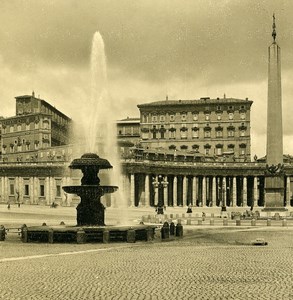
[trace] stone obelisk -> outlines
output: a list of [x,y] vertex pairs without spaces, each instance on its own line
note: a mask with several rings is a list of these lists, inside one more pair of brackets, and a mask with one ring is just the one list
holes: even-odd
[[267,113],[267,137],[266,160],[267,165],[265,183],[265,207],[269,209],[272,208],[279,208],[284,209],[284,185],[283,162],[283,139],[282,116],[282,105],[281,82],[281,50],[276,41],[276,33],[275,16],[273,16],[273,33],[272,31],[273,42],[268,49],[268,90]]

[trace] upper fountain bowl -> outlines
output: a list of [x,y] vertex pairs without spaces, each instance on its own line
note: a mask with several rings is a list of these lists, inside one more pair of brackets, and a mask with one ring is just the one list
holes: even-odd
[[99,168],[100,169],[109,169],[113,168],[111,164],[110,164],[108,160],[100,158],[97,154],[93,153],[86,153],[82,155],[81,158],[74,159],[71,163],[69,167],[72,169],[82,169],[83,167],[90,166],[95,166]]

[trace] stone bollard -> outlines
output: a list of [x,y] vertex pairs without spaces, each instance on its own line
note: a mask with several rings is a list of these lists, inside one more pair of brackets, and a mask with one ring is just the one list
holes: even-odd
[[214,218],[210,219],[210,225],[213,226],[214,224],[214,219],[212,219]]
[[225,218],[223,220],[223,226],[228,226],[228,220],[229,219]]
[[171,222],[170,225],[170,235],[174,236],[175,234],[175,226],[174,222]]
[[241,226],[241,221],[242,220],[238,219],[236,221],[236,226]]
[[285,227],[287,226],[287,221],[288,220],[284,219],[282,221],[282,226]]
[[187,225],[191,225],[191,218],[188,218],[187,221]]
[[24,228],[23,226],[21,237],[22,235],[22,242],[27,243],[28,241],[28,230],[26,225]]
[[130,243],[135,243],[136,239],[136,234],[134,229],[129,229],[127,232],[127,242]]
[[79,229],[78,230],[76,234],[76,240],[78,244],[80,244],[85,243],[86,237],[85,231],[81,228]]
[[171,213],[170,216],[171,219],[175,218],[174,217],[173,213]]
[[183,228],[182,224],[178,222],[176,226],[176,237],[180,237],[181,239],[183,236]]
[[108,230],[104,230],[106,231],[103,231],[103,243],[109,243],[110,237],[110,232]]
[[198,225],[202,225],[202,219],[199,219],[198,221]]
[[267,226],[271,226],[271,219],[267,219]]
[[5,239],[6,231],[4,226],[2,225],[0,225],[0,241],[4,241]]
[[257,220],[253,219],[251,221],[251,226],[256,226],[256,221]]
[[49,228],[48,231],[48,243],[53,243],[54,241],[54,233],[52,228]]
[[169,224],[168,222],[164,222],[164,223],[161,229],[161,238],[164,239],[168,239],[170,236]]
[[26,223],[25,225],[24,223],[21,227],[21,238],[22,242],[28,242],[28,236]]
[[147,227],[146,234],[146,241],[150,241],[154,239],[154,235],[153,230],[150,226],[148,229]]

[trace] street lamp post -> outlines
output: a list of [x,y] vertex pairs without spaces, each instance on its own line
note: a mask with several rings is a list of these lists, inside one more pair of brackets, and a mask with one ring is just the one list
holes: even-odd
[[158,189],[158,199],[157,210],[157,214],[164,214],[164,207],[163,198],[161,194],[163,193],[165,187],[166,188],[168,185],[168,183],[166,179],[161,175],[159,175],[157,179],[155,178],[153,178],[152,184],[154,188],[154,193],[155,195],[155,190]]

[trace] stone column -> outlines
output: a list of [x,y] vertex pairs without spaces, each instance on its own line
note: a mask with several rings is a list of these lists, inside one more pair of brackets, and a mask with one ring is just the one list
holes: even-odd
[[[164,205],[167,206],[168,206],[168,184],[165,188],[164,186],[163,194],[164,192]],[[167,180],[167,176],[164,176],[164,180]]]
[[20,203],[23,203],[24,189],[24,182],[23,177],[19,177],[19,199]]
[[193,190],[192,194],[193,200],[193,206],[196,206],[196,202],[198,195],[198,191],[197,187],[198,179],[195,175],[193,178]]
[[254,207],[258,207],[258,188],[257,183],[258,185],[257,175],[256,177],[255,175],[254,180],[253,195]]
[[237,181],[235,175],[233,178],[233,188],[232,197],[233,205],[231,206],[236,207],[237,207]]
[[186,198],[187,200],[187,177],[185,176],[183,176],[183,189],[182,187],[183,193],[183,201],[182,205],[185,206],[187,203]]
[[290,176],[287,177],[286,188],[286,199],[287,199],[286,203],[286,207],[291,207],[290,202],[291,193],[290,186]]
[[2,202],[7,202],[7,199],[5,199],[5,177],[1,177],[1,196]]
[[134,174],[131,174],[130,177],[130,206],[132,207],[136,206],[134,205],[135,203],[135,181]]
[[5,202],[8,202],[9,200],[9,181],[8,177],[5,176],[4,179],[4,190],[3,188],[4,192],[4,196]]
[[150,194],[149,181],[150,177],[147,173],[145,176],[145,206],[148,207],[150,206]]
[[222,202],[222,206],[225,205],[223,206],[227,206],[226,200],[227,198],[227,187],[226,182],[226,178],[224,175],[222,183],[222,198],[223,196]]
[[211,206],[216,206],[216,197],[217,191],[216,178],[217,177],[213,176],[212,181],[212,200],[211,198],[212,203]]
[[34,202],[32,202],[36,204],[39,203],[39,195],[40,185],[39,178],[35,177],[34,178]]
[[243,178],[243,207],[247,207],[247,178],[245,175]]
[[30,199],[30,204],[33,204],[34,203],[34,199],[35,195],[34,196],[35,191],[34,190],[35,188],[34,177],[30,177],[29,181],[29,185]]
[[174,178],[173,187],[173,196],[174,206],[177,206],[177,177],[175,174]]
[[[56,183],[54,178],[52,177],[48,178],[50,179],[49,182],[49,187],[51,192],[50,193],[50,199],[51,203],[55,202],[56,198],[55,200],[56,196]],[[46,192],[46,188],[47,188],[45,185],[45,194]]]
[[206,207],[206,177],[204,176],[202,180],[202,207]]
[[45,194],[46,204],[49,205],[51,204],[51,199],[50,195],[51,191],[50,186],[50,177],[46,177],[45,180]]

